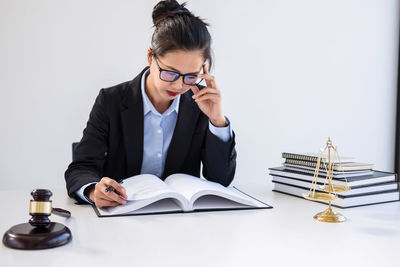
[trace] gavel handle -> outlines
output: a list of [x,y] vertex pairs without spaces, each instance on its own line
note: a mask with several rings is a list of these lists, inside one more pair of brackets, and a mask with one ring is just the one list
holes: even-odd
[[64,217],[70,217],[71,215],[72,214],[68,211],[60,208],[52,208],[52,212],[53,214],[58,215]]

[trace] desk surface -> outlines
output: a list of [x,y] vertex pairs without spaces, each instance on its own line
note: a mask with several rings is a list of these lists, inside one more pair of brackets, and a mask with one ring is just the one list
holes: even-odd
[[[400,202],[349,209],[336,209],[349,219],[344,223],[333,224],[316,222],[312,218],[314,214],[325,209],[326,205],[272,192],[270,181],[264,184],[253,186],[237,186],[244,191],[273,206],[275,209],[210,212],[102,218],[98,218],[91,207],[75,205],[73,200],[68,198],[64,189],[53,190],[53,206],[71,210],[73,217],[66,219],[53,215],[49,218],[53,221],[63,223],[69,227],[73,235],[72,241],[67,245],[57,248],[35,251],[23,251],[10,249],[1,244],[0,257],[1,266],[94,266],[176,266],[264,266],[275,264],[282,266],[308,266],[312,265],[333,266],[383,266],[398,266],[400,247]],[[18,191],[0,191],[0,200],[3,207],[0,225],[1,236],[13,225],[29,221],[29,211],[30,190]]]

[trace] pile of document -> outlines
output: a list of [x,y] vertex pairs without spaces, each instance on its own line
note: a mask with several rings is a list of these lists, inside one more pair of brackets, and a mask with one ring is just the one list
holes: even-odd
[[[356,162],[355,158],[345,157],[339,158],[331,158],[331,169],[329,169],[329,160],[326,156],[322,156],[320,160],[316,187],[316,191],[323,192],[317,189],[328,183],[327,174],[331,172],[332,178],[332,183],[339,185],[348,185],[351,190],[344,192],[336,193],[336,198],[331,205],[341,208],[345,208],[396,201],[400,201],[399,185],[395,173],[373,170],[374,164]],[[303,197],[303,193],[309,193],[312,185],[319,155],[311,153],[291,153],[285,152],[281,154],[284,161],[281,167],[269,168],[269,174],[272,178],[274,184],[273,191],[287,194],[299,197]]]

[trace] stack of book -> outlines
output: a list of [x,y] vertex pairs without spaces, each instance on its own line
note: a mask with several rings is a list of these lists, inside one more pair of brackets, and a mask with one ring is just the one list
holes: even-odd
[[[353,158],[345,157],[339,159],[341,160],[330,158],[333,163],[332,174],[332,183],[339,185],[347,185],[351,188],[349,191],[337,193],[337,197],[332,203],[332,205],[340,208],[345,208],[389,202],[398,201],[400,200],[399,186],[396,174],[394,173],[373,170],[373,164],[359,163]],[[317,164],[318,154],[308,153],[297,154],[284,152],[281,157],[285,160],[281,167],[269,168],[269,173],[272,177],[272,181],[274,185],[273,191],[300,197],[303,197],[303,193],[309,193]],[[326,179],[328,166],[328,159],[322,156],[319,172],[318,173],[316,191],[321,192],[318,187],[329,183]]]

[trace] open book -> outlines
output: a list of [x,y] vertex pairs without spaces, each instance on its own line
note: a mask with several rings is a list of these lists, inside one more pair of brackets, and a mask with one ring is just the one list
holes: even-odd
[[200,211],[240,209],[272,208],[272,207],[253,198],[233,187],[225,187],[217,183],[209,181],[185,174],[174,174],[167,177],[164,181],[153,175],[149,174],[142,174],[125,179],[122,184],[125,188],[128,197],[127,204],[114,207],[98,208],[93,206],[96,212],[99,217],[143,214],[166,213]]

